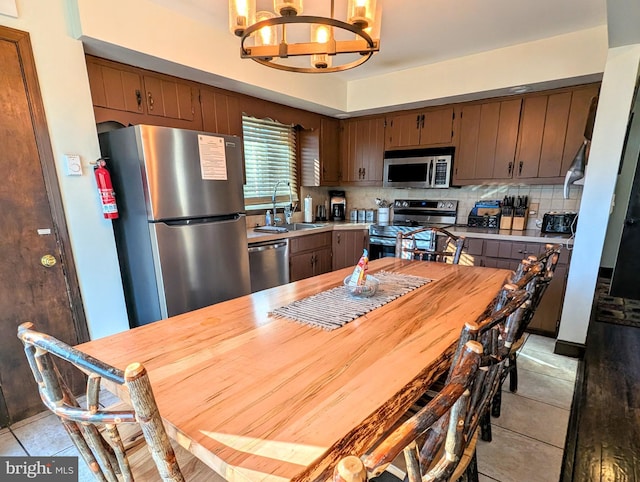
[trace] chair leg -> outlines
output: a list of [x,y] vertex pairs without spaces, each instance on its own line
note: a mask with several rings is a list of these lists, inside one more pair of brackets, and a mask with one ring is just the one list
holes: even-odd
[[474,450],[473,454],[470,460],[468,465],[463,474],[457,482],[479,482],[479,475],[477,465],[477,452]]
[[490,410],[486,410],[484,414],[481,416],[479,424],[480,426],[480,435],[482,440],[488,442],[492,442],[491,421],[491,417],[489,411]]
[[496,392],[493,398],[491,405],[491,415],[496,418],[499,418],[501,413],[501,394],[502,392],[501,385]]
[[516,393],[518,384],[517,365],[517,361],[516,353],[512,353],[509,358],[509,388],[512,393]]

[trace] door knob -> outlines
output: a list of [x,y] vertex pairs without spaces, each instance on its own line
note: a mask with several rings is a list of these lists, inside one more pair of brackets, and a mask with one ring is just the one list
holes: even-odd
[[53,255],[49,254],[42,256],[40,261],[43,266],[48,268],[52,267],[57,263],[56,259]]

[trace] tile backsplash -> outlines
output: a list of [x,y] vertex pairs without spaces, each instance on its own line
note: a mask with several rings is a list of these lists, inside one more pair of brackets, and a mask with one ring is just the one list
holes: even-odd
[[[570,190],[570,199],[563,199],[563,185],[523,185],[517,186],[503,185],[485,186],[467,186],[459,188],[437,189],[400,189],[369,187],[342,187],[337,189],[345,191],[347,202],[347,212],[351,209],[376,209],[375,198],[382,198],[391,202],[396,199],[453,199],[458,200],[458,208],[457,219],[459,224],[466,224],[469,213],[478,200],[501,200],[506,196],[529,196],[529,204],[538,203],[538,209],[535,214],[530,213],[527,229],[537,229],[544,213],[550,211],[578,211],[582,193],[582,186],[571,185]],[[328,199],[328,188],[306,188],[302,187],[301,197],[311,194],[314,206]]]

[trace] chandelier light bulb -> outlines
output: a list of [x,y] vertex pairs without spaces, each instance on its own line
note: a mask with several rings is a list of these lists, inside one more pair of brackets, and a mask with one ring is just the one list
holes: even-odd
[[274,0],[274,11],[279,15],[283,16],[302,15],[303,9],[302,0]]
[[237,36],[242,36],[245,29],[255,23],[256,0],[229,0],[229,28],[230,32]]

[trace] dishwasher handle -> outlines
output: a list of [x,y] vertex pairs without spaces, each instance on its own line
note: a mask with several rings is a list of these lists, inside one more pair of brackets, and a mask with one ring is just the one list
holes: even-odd
[[248,248],[249,253],[259,252],[264,251],[275,249],[279,249],[287,246],[288,240],[283,241],[267,242],[268,243],[258,245],[250,246]]

